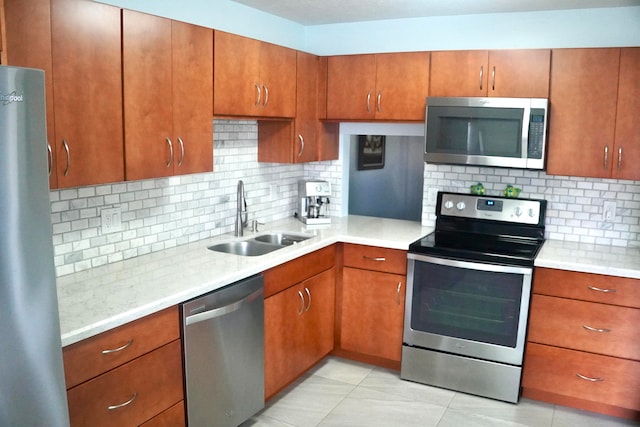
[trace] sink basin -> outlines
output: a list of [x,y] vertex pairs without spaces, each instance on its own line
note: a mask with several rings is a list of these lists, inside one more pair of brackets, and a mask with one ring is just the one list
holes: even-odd
[[286,246],[294,244],[308,239],[314,236],[309,235],[299,234],[285,233],[271,233],[258,236],[252,239],[255,241],[262,242],[277,245]]
[[217,244],[208,247],[209,250],[243,256],[256,256],[263,255],[284,247],[283,245],[272,244],[253,240],[247,240],[243,241],[237,241]]

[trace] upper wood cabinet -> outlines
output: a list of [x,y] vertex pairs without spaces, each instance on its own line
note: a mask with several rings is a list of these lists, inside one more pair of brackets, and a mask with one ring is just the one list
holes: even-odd
[[3,64],[17,66],[41,69],[45,71],[46,110],[47,120],[47,135],[50,153],[49,165],[50,169],[50,188],[57,188],[57,177],[55,169],[56,157],[52,145],[56,141],[55,132],[52,61],[51,42],[51,12],[49,0],[0,0],[0,3],[4,1],[4,11],[5,23],[3,37],[4,46],[6,50],[2,52]]
[[322,123],[319,119],[321,112],[318,104],[320,98],[325,99],[321,94],[326,91],[326,59],[303,52],[297,52],[296,105],[296,112],[295,119],[284,121],[265,120],[259,122],[258,131],[258,158],[259,162],[299,163],[323,160],[332,160],[337,159],[338,132],[338,123]]
[[215,116],[280,117],[291,118],[295,116],[296,110],[296,51],[283,47],[256,40],[215,30],[214,68],[214,83],[215,95],[213,103]]
[[640,116],[640,48],[621,48],[617,107],[614,148],[612,159],[612,178],[621,179],[640,180],[640,133],[638,127],[638,120]]
[[428,94],[429,76],[429,52],[413,52],[411,53],[397,53],[333,56],[328,58],[327,119],[380,120],[392,120],[413,121],[424,120],[425,100]]
[[123,54],[126,179],[131,180],[209,171],[213,170],[213,108],[213,31],[209,29],[124,9],[123,14]]
[[549,76],[551,53],[549,49],[519,50],[438,51],[431,53],[431,67],[430,96],[491,97],[520,97],[547,98],[549,94]]
[[121,31],[120,8],[82,0],[51,0],[51,21],[55,126],[55,146],[57,162],[57,179],[59,187],[70,187],[120,181],[124,180],[122,100]]
[[[562,49],[554,50],[551,71],[551,80],[549,134],[547,173],[554,175],[604,177],[611,177],[613,164],[617,155],[614,145],[620,64],[620,48],[603,48],[601,49]],[[633,102],[627,104],[628,111],[635,109],[637,118],[639,105],[636,99],[634,107]],[[633,69],[626,72],[633,73]]]

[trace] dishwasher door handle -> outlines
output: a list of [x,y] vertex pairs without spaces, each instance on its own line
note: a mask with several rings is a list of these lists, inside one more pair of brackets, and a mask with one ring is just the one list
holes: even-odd
[[262,295],[263,290],[258,290],[239,300],[230,304],[224,306],[185,317],[185,325],[190,325],[211,319],[223,316],[230,313],[237,311],[245,305],[251,302]]

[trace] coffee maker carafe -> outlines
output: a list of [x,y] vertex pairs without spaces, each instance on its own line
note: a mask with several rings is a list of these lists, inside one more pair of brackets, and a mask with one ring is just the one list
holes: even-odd
[[331,193],[330,183],[326,181],[316,180],[300,180],[298,188],[299,192],[299,207],[298,218],[303,222],[307,224],[329,224],[331,220],[328,214],[329,197]]

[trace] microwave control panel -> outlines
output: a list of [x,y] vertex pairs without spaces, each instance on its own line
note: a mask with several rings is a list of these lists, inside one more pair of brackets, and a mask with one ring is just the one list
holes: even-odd
[[480,196],[467,194],[445,193],[439,193],[440,199],[438,215],[447,216],[508,222],[522,224],[538,224],[540,220],[541,210],[541,205],[545,202],[540,200],[484,196]]

